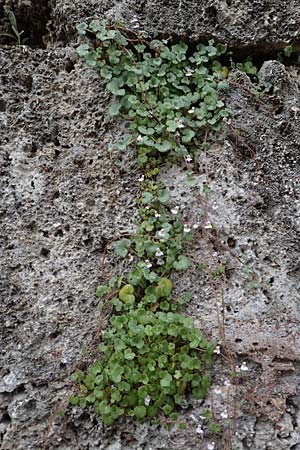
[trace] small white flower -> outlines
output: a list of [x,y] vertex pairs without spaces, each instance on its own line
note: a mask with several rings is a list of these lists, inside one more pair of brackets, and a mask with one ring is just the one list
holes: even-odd
[[231,386],[231,382],[229,380],[225,380],[224,385],[226,387],[230,387]]
[[189,114],[194,114],[195,110],[195,107],[193,107],[189,110],[188,111]]
[[190,226],[188,224],[184,224],[184,233],[189,233],[191,230]]
[[249,368],[247,366],[246,362],[243,362],[240,368],[240,370],[245,372],[249,370]]
[[200,225],[199,223],[194,223],[196,224],[193,224],[192,228],[194,229],[198,229]]
[[160,215],[156,210],[154,214],[155,218],[157,218],[161,217],[161,213]]
[[147,406],[149,406],[149,405],[151,401],[151,397],[148,395],[147,395],[144,400],[144,404]]
[[173,215],[177,215],[179,211],[179,207],[177,206],[175,206],[175,207],[171,209],[171,212]]
[[139,182],[143,182],[145,180],[145,176],[144,175],[140,175],[142,176],[138,179]]
[[192,155],[189,155],[189,154],[185,156],[185,158],[186,162],[190,162],[194,159],[190,156]]
[[200,435],[204,435],[202,434],[204,433],[202,428],[201,425],[198,425],[196,429],[196,433]]
[[146,208],[144,209],[149,210],[150,208],[150,206],[148,205],[144,207]]
[[146,261],[145,259],[146,267],[150,269],[152,267],[152,263],[147,259]]
[[189,77],[193,75],[194,72],[195,71],[190,68],[188,68],[186,73],[185,76]]
[[157,259],[157,265],[164,265],[164,260],[160,259]]
[[205,229],[212,229],[212,225],[210,221],[207,221],[204,226]]
[[138,135],[136,139],[136,142],[141,143],[143,139],[144,138],[140,135]]
[[166,236],[166,231],[163,229],[162,229],[157,232],[157,236],[161,238],[165,238]]
[[221,395],[222,393],[222,391],[220,387],[218,386],[214,389],[214,393],[217,395]]
[[220,346],[219,345],[215,347],[214,352],[216,354],[220,354]]
[[156,257],[160,257],[164,255],[164,253],[160,250],[161,249],[157,247],[155,254]]
[[227,411],[224,411],[220,414],[221,418],[226,419],[228,418],[228,414]]
[[128,260],[130,262],[132,262],[134,260],[134,256],[130,254],[129,253]]
[[135,29],[139,29],[140,26],[139,21],[137,17],[138,16],[134,16],[130,23],[132,24],[132,28]]
[[185,126],[182,121],[183,120],[177,119],[175,119],[175,122],[178,128],[184,128]]
[[168,45],[168,40],[167,39],[163,39],[162,42],[163,43],[166,45],[167,43]]
[[215,448],[215,442],[210,442],[212,443],[208,444],[207,449],[208,450],[214,450]]

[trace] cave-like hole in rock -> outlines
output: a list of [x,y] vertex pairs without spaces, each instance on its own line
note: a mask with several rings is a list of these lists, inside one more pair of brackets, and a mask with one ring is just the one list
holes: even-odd
[[6,408],[2,415],[2,417],[1,421],[3,425],[8,424],[11,422],[11,418],[8,412],[7,408]]
[[[17,2],[13,0],[9,9],[5,9],[4,6],[0,7],[0,33],[8,33],[15,36],[12,26],[13,17],[11,13],[14,15],[17,25],[17,30],[19,34],[23,31],[20,37],[20,43],[35,48],[45,48],[48,33],[47,26],[51,16],[51,9],[47,0],[32,0],[29,2]],[[15,45],[19,43],[17,37],[13,38],[6,36],[2,36],[0,39],[0,44]]]
[[47,257],[50,255],[50,250],[46,248],[42,248],[40,253],[41,253],[42,256]]

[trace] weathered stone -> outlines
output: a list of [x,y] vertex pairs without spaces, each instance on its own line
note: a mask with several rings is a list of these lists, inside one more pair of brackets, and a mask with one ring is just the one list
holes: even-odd
[[[125,155],[118,174],[106,146],[111,137],[122,132],[121,126],[113,126],[105,113],[109,100],[97,75],[76,58],[73,45],[77,40],[75,24],[93,17],[119,18],[129,25],[135,13],[143,27],[154,36],[172,34],[193,42],[211,37],[229,43],[243,54],[266,56],[259,75],[263,82],[272,84],[271,92],[255,96],[248,76],[231,81],[231,89],[224,100],[232,113],[225,139],[215,142],[208,154],[199,157],[199,183],[208,182],[211,188],[207,212],[209,220],[219,231],[217,236],[208,224],[191,250],[200,261],[226,261],[226,281],[224,293],[226,345],[239,356],[233,361],[240,368],[244,360],[248,370],[240,373],[236,445],[241,450],[296,450],[299,446],[299,302],[300,298],[299,239],[300,216],[299,183],[299,158],[300,140],[299,67],[287,68],[272,59],[289,41],[298,42],[300,9],[297,0],[286,2],[192,1],[60,1],[0,0],[0,15],[5,4],[15,11],[18,22],[34,48],[0,47],[0,95],[1,277],[0,433],[2,450],[38,450],[45,444],[47,424],[52,410],[70,392],[68,377],[81,357],[83,347],[91,342],[97,330],[99,313],[94,289],[112,273],[120,273],[123,265],[109,251],[115,238],[134,231],[139,176],[132,154]],[[47,439],[47,449],[128,450],[191,450],[199,447],[197,429],[203,426],[202,412],[213,401],[217,418],[226,426],[226,413],[233,422],[235,384],[226,365],[221,359],[213,368],[214,384],[211,396],[205,403],[188,401],[181,413],[189,426],[187,432],[123,420],[107,430],[91,412],[69,407],[63,420],[56,416]],[[194,269],[172,279],[178,292],[190,290],[194,297],[187,310],[197,325],[217,342],[220,335],[220,314],[223,300],[213,290],[206,273],[198,271]],[[171,206],[179,205],[187,223],[201,222],[199,199],[183,185],[185,168],[166,166],[160,177],[172,190]],[[224,450],[222,440],[208,433],[205,426],[204,449],[215,440],[215,450]]]

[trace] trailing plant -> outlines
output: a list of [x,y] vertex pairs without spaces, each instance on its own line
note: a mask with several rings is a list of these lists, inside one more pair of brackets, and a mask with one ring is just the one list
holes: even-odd
[[[89,24],[83,23],[77,26],[80,35],[90,37],[92,42],[80,45],[76,51],[89,65],[97,70],[106,83],[106,89],[113,95],[108,114],[127,122],[130,132],[109,146],[121,154],[130,146],[136,148],[138,164],[142,172],[140,179],[141,191],[137,201],[141,221],[134,236],[121,239],[116,245],[116,254],[133,263],[129,272],[98,287],[97,294],[103,305],[110,304],[113,314],[99,346],[100,357],[86,373],[79,371],[72,376],[77,385],[77,393],[70,398],[70,403],[83,407],[93,405],[95,412],[100,414],[105,424],[110,424],[124,414],[142,420],[162,414],[170,415],[182,401],[184,395],[189,392],[196,398],[204,398],[210,383],[209,366],[214,348],[181,310],[191,296],[187,293],[181,298],[175,298],[170,277],[172,271],[186,270],[192,264],[187,255],[187,246],[203,223],[185,222],[178,205],[171,205],[169,192],[159,178],[160,168],[166,159],[183,162],[188,169],[186,185],[193,188],[198,182],[193,173],[193,162],[203,149],[207,151],[210,134],[221,130],[223,121],[229,114],[221,97],[228,88],[227,78],[228,70],[219,60],[226,51],[226,46],[211,41],[207,44],[199,44],[193,52],[183,41],[170,45],[169,40],[152,40],[142,32],[127,29],[121,24],[110,25],[94,20]],[[207,194],[207,186],[203,184],[203,194]]]

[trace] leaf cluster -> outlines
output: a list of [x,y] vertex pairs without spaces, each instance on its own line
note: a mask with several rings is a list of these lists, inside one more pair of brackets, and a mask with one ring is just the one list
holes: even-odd
[[[152,418],[159,413],[171,414],[177,406],[181,405],[185,392],[191,392],[194,397],[200,399],[204,398],[210,383],[210,375],[204,368],[210,363],[213,349],[211,345],[202,335],[200,331],[194,328],[190,318],[171,312],[161,312],[155,313],[142,307],[111,318],[111,327],[105,331],[103,343],[99,346],[102,356],[91,368],[87,374],[79,372],[74,377],[79,384],[79,394],[70,398],[71,404],[83,407],[92,405],[95,412],[101,415],[105,424],[109,425],[122,415],[132,416],[139,420]],[[125,286],[121,295],[130,295],[124,291],[130,292],[129,288]]]
[[[93,21],[90,25],[83,23],[78,26],[79,34],[94,33],[98,44],[95,48],[89,44],[81,44],[77,50],[80,56],[84,57],[89,65],[97,69],[106,83],[107,90],[115,97],[109,109],[110,116],[119,116],[131,123],[130,143],[134,142],[138,150],[138,161],[141,166],[155,167],[164,153],[168,153],[181,155],[194,154],[198,152],[202,145],[203,136],[207,128],[218,132],[221,128],[223,119],[229,115],[221,99],[222,91],[228,87],[222,66],[219,60],[220,56],[225,53],[226,47],[221,44],[214,45],[213,40],[206,45],[200,43],[191,55],[187,44],[180,42],[170,46],[159,40],[138,40],[128,31],[122,28],[112,29],[103,22]],[[123,139],[115,145],[122,151],[126,149]]]

